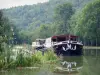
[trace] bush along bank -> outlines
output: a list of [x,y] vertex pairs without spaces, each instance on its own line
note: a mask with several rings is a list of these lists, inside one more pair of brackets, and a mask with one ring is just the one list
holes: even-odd
[[[0,54],[0,69],[9,69],[16,68],[21,67],[19,68],[26,67],[39,67],[44,64],[48,64],[46,63],[51,64],[51,63],[54,64],[57,62],[58,62],[59,59],[58,58],[54,53],[52,50],[47,50],[43,56],[41,51],[38,51],[34,54],[27,54],[23,52],[22,51],[21,49],[19,53],[16,54],[18,55],[14,58],[13,56],[13,59],[11,55],[13,54],[10,54],[9,58],[10,56],[9,60],[11,61],[7,62],[6,63],[5,57],[2,53],[2,57]],[[11,52],[9,53],[14,53],[12,52]]]

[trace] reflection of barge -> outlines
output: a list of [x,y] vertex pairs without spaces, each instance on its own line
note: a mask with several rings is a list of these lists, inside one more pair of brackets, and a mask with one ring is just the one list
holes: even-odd
[[82,55],[82,51],[83,45],[81,42],[78,42],[78,36],[70,35],[59,35],[57,36],[53,36],[52,39],[54,51],[57,55],[62,55],[67,56],[65,55],[70,56],[75,56]]
[[83,65],[83,57],[81,56],[62,56],[62,60],[60,65],[58,66],[60,67],[56,67],[55,70],[56,73],[68,73],[73,74],[77,73],[82,69]]

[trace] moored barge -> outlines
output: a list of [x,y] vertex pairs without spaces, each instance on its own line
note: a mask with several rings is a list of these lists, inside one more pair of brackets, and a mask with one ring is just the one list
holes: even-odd
[[82,42],[79,42],[78,40],[78,36],[70,35],[58,35],[56,36],[52,36],[52,38],[51,38],[53,43],[52,48],[53,46],[54,51],[57,55],[70,56],[78,56],[82,55],[82,52],[83,46]]

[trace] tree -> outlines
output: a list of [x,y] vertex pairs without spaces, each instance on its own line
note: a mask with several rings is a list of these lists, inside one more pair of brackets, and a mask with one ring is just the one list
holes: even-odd
[[51,36],[52,35],[52,31],[50,25],[44,25],[46,24],[42,25],[39,27],[39,33],[38,34],[40,38],[47,38]]
[[68,3],[64,3],[66,4],[59,5],[55,10],[55,23],[57,27],[56,28],[56,33],[59,34],[64,34],[68,33],[69,22],[67,21],[69,21],[71,17],[74,12],[73,7],[72,9],[72,4]]
[[2,45],[4,42],[7,43],[8,43],[11,38],[12,34],[12,33],[9,20],[8,19],[4,17],[2,10],[0,10],[0,52],[4,51],[3,50]]
[[83,9],[81,14],[79,15],[78,16],[75,27],[74,26],[73,30],[75,33],[75,34],[80,36],[84,38],[91,39],[93,42],[95,39],[98,40],[99,45],[100,43],[99,44],[100,38],[99,40],[100,36],[100,32],[99,34],[100,30],[100,15],[99,17],[100,13],[100,1],[98,0],[97,0],[93,2],[88,4],[88,5],[83,8],[85,9]]

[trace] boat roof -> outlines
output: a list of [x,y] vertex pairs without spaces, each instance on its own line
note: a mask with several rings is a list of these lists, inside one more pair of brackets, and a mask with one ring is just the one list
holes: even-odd
[[70,38],[78,38],[78,36],[66,34],[64,35],[58,35],[52,36],[52,39],[59,38],[65,38],[63,37]]

